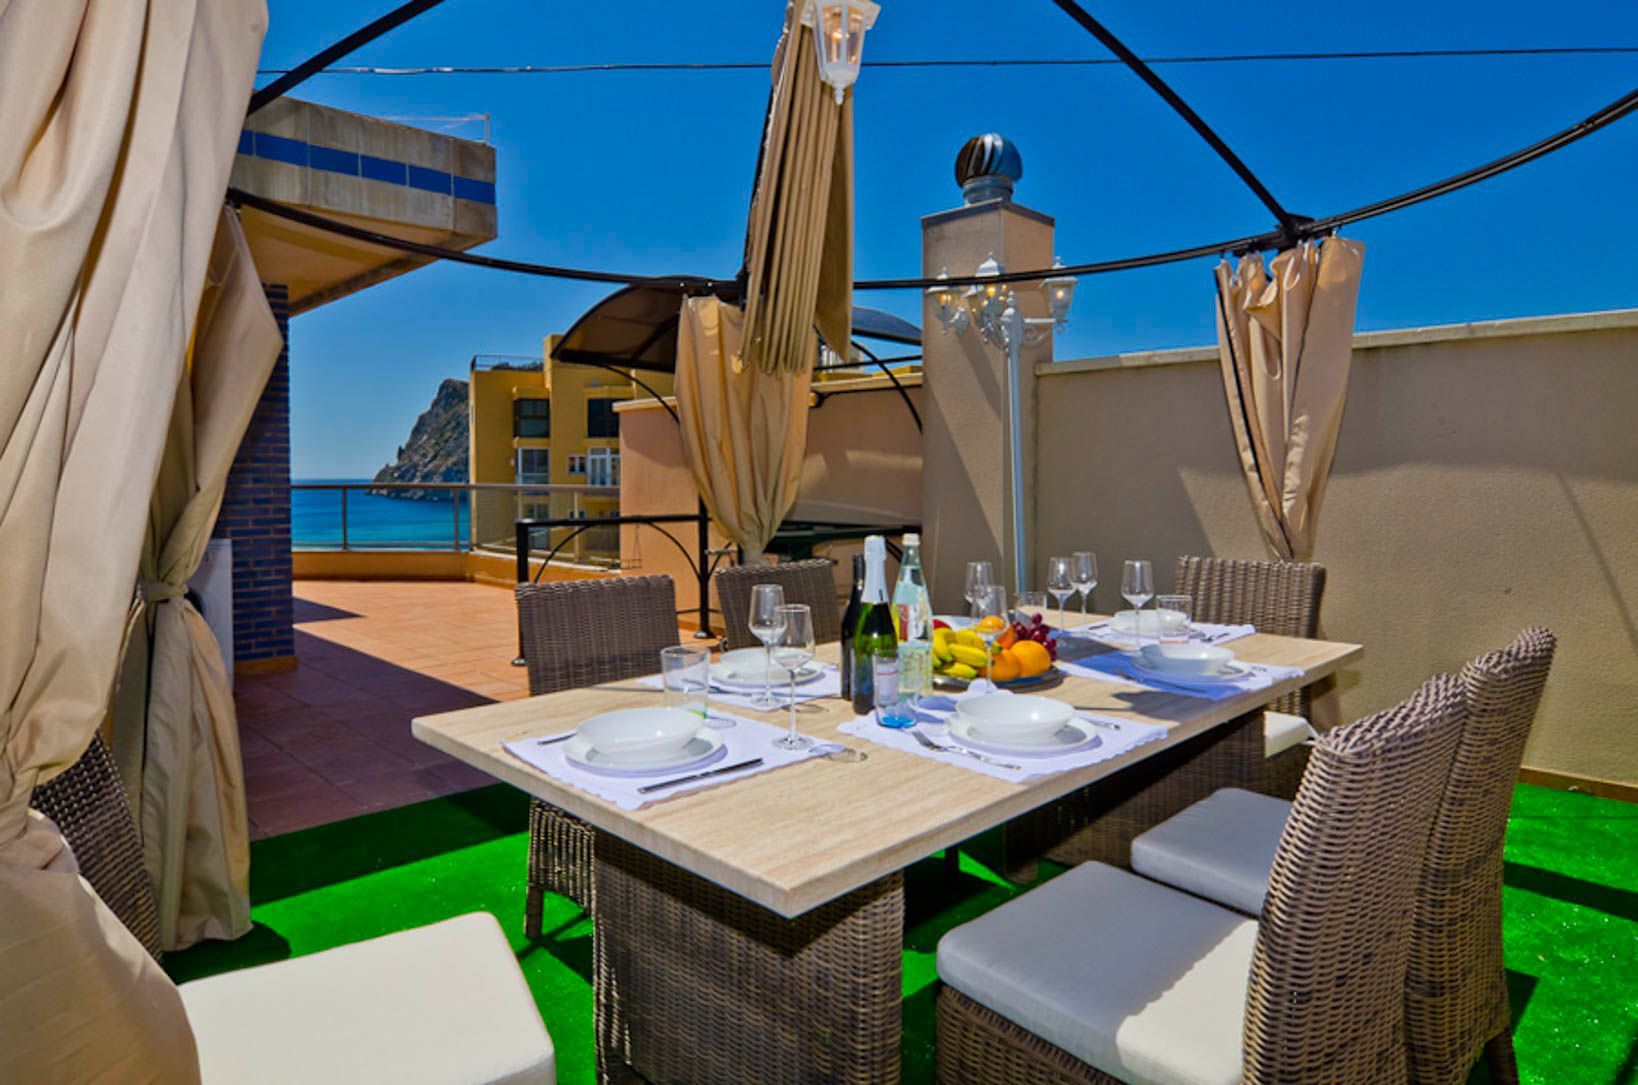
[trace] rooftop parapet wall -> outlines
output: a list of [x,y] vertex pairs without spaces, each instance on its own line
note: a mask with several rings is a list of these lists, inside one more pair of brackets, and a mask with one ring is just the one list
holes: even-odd
[[[1329,572],[1321,623],[1327,637],[1365,644],[1365,659],[1342,675],[1330,718],[1348,720],[1393,704],[1433,672],[1454,671],[1475,654],[1505,645],[1524,625],[1546,624],[1560,636],[1559,651],[1524,763],[1545,782],[1608,781],[1638,795],[1638,502],[1638,441],[1631,422],[1638,399],[1638,309],[1368,333],[1357,336],[1345,418],[1318,528],[1316,558]],[[1057,363],[1039,368],[1039,483],[1034,558],[1038,577],[1049,555],[1090,548],[1100,552],[1105,576],[1094,603],[1105,612],[1118,606],[1120,561],[1141,556],[1153,561],[1161,590],[1168,590],[1178,554],[1267,558],[1240,471],[1214,348]]]

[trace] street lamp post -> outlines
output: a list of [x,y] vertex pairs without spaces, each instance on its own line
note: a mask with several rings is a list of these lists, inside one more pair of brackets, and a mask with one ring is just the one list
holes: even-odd
[[[1007,284],[989,283],[971,286],[960,298],[950,286],[935,286],[927,289],[943,332],[958,335],[975,326],[984,341],[1005,351],[1002,380],[1007,416],[1007,441],[1010,488],[1009,516],[1013,551],[1013,591],[1027,591],[1027,530],[1025,520],[1021,399],[1018,376],[1023,348],[1037,346],[1066,323],[1075,285],[1074,277],[1052,274],[1038,283],[1050,314],[1045,317],[1027,317],[1018,307],[1015,291]],[[993,253],[974,271],[977,276],[998,277],[1004,270]],[[948,269],[941,269],[939,278],[948,278]]]

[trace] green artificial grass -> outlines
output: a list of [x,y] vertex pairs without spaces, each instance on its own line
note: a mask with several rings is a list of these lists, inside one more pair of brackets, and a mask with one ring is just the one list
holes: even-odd
[[[556,1045],[561,1085],[594,1082],[589,922],[570,901],[548,897],[541,940],[531,945],[522,934],[528,800],[518,792],[498,786],[256,842],[252,847],[253,932],[236,942],[204,944],[166,957],[166,969],[180,981],[317,951],[481,909],[499,916]],[[1638,1085],[1638,806],[1520,784],[1515,794],[1506,855],[1504,936],[1521,1072],[1526,1083]],[[982,838],[963,854],[961,878],[948,881],[938,859],[918,864],[907,873],[909,908],[904,956],[904,1081],[933,1082],[935,947],[942,933],[1016,895],[986,861],[995,840]]]

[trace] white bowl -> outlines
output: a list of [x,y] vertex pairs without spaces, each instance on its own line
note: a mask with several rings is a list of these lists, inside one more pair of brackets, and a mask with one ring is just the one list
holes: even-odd
[[1141,650],[1142,661],[1147,666],[1157,671],[1189,675],[1210,675],[1219,673],[1235,660],[1235,655],[1231,650],[1217,646],[1195,643],[1179,643],[1175,644],[1145,644]]
[[1180,632],[1188,626],[1187,616],[1181,611],[1166,609],[1144,609],[1140,619],[1135,616],[1139,613],[1132,610],[1121,610],[1114,615],[1111,624],[1118,633],[1132,634],[1135,628],[1140,636],[1158,636],[1163,632]]
[[660,761],[676,755],[700,731],[703,721],[699,715],[682,709],[660,708],[641,708],[614,711],[591,717],[580,724],[576,734],[586,740],[591,748],[611,762],[633,764]]
[[719,661],[724,673],[736,681],[749,682],[761,682],[765,676],[774,681],[785,681],[789,673],[776,665],[770,666],[767,651],[762,647],[753,647],[724,652]]
[[1030,695],[989,694],[958,699],[956,711],[982,735],[997,741],[1028,745],[1046,742],[1074,715],[1073,707],[1056,699]]

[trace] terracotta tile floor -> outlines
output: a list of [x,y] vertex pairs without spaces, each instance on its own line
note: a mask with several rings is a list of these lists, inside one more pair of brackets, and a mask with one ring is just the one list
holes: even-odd
[[277,834],[485,785],[492,779],[415,741],[408,730],[412,716],[528,695],[526,674],[509,663],[516,653],[515,607],[510,589],[462,582],[305,581],[295,584],[296,649],[299,666],[289,673],[237,677],[236,695],[253,838]]

